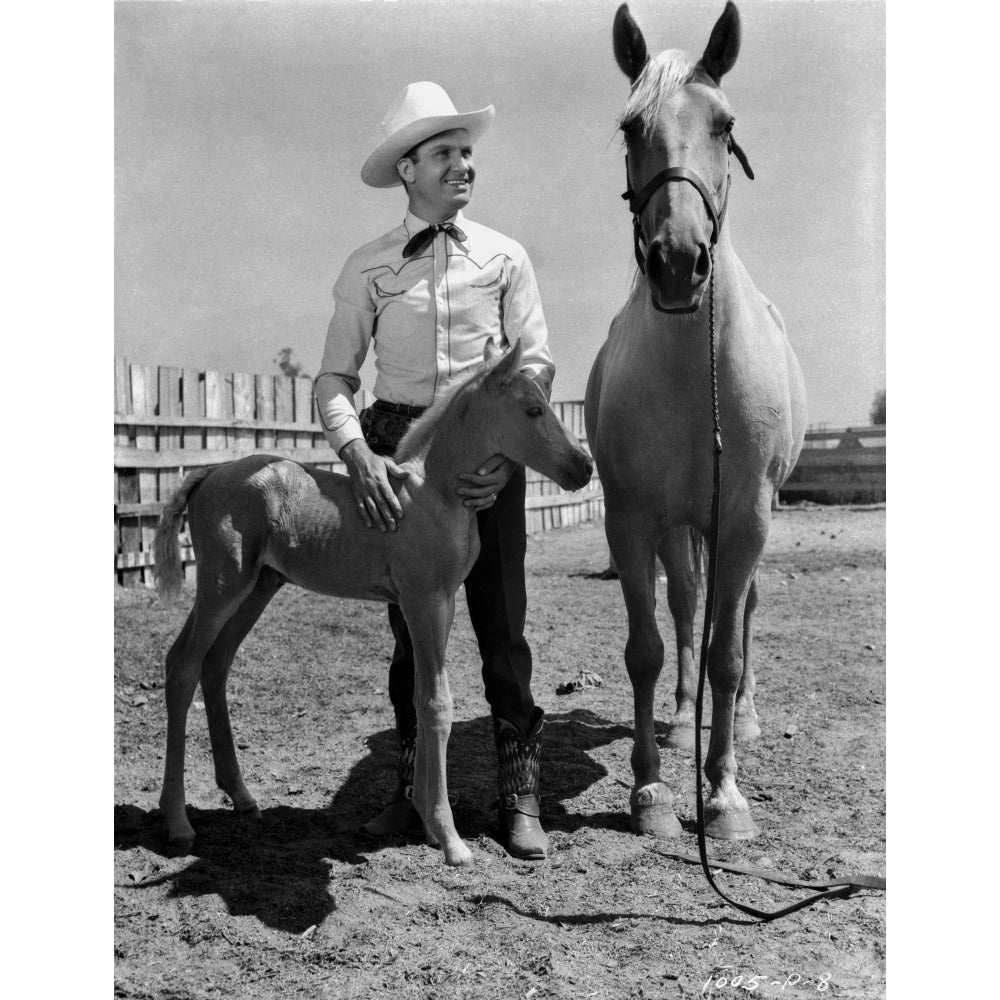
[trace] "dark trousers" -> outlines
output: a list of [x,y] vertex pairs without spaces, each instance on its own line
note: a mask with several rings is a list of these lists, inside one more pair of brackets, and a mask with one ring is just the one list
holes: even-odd
[[[531,652],[523,634],[526,614],[525,574],[526,530],[524,507],[526,486],[524,467],[518,467],[492,507],[477,513],[481,552],[465,582],[465,591],[472,625],[482,659],[482,674],[486,698],[494,716],[507,720],[527,732],[531,723],[534,707],[530,684],[532,669]],[[399,605],[390,604],[388,609],[390,625],[396,642],[389,673],[389,692],[401,736],[416,731],[413,646]]]

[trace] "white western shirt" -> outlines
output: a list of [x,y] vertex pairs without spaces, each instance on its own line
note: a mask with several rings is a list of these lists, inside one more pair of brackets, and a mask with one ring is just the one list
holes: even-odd
[[468,236],[464,244],[441,232],[416,256],[404,260],[401,253],[409,238],[429,225],[408,211],[401,225],[351,254],[334,287],[335,311],[330,323],[321,368],[314,384],[319,413],[328,441],[338,453],[348,442],[363,437],[352,399],[360,387],[359,370],[374,340],[376,368],[375,397],[391,402],[425,407],[482,362],[487,338],[504,348],[520,339],[523,350],[521,367],[539,383],[548,397],[555,368],[547,346],[547,331],[531,262],[522,246],[502,234],[466,219],[460,211],[451,221]]

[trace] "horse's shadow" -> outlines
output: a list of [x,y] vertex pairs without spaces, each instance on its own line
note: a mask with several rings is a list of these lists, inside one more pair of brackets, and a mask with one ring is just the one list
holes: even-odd
[[[134,890],[170,883],[172,897],[219,894],[233,915],[252,915],[268,926],[297,934],[319,924],[337,908],[329,892],[329,861],[362,866],[372,854],[405,842],[399,836],[376,842],[365,838],[358,830],[389,795],[395,783],[396,736],[393,730],[382,730],[367,739],[369,753],[354,766],[325,809],[264,805],[260,820],[246,820],[229,809],[187,809],[198,836],[192,853],[196,859],[179,873],[135,879]],[[627,831],[629,821],[625,812],[588,814],[568,811],[563,803],[576,797],[608,774],[587,752],[632,735],[632,729],[602,718],[587,710],[579,709],[546,718],[542,818],[546,830],[571,832],[582,827],[602,826]],[[496,813],[496,762],[490,717],[454,723],[449,744],[449,792],[457,828],[464,837],[499,836]],[[115,850],[143,847],[152,853],[168,857],[164,826],[157,811],[145,812],[134,805],[115,806]],[[418,829],[412,839],[423,839]]]

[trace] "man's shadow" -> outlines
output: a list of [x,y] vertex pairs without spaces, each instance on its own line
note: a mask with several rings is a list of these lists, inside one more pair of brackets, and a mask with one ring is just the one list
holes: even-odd
[[[423,840],[419,827],[411,837],[371,841],[358,832],[361,824],[376,813],[395,787],[396,731],[386,729],[367,739],[368,753],[352,769],[325,809],[262,805],[260,821],[241,818],[230,809],[187,809],[197,834],[192,863],[178,874],[135,878],[134,890],[171,883],[171,897],[218,894],[233,915],[252,915],[269,927],[299,934],[337,910],[329,891],[328,858],[353,865],[366,864],[368,856],[408,840]],[[601,826],[628,831],[627,812],[586,814],[568,811],[563,803],[572,800],[608,774],[587,752],[632,735],[632,728],[603,719],[585,708],[548,716],[544,732],[542,822],[547,831],[573,831],[583,827]],[[448,748],[449,794],[458,831],[463,837],[499,836],[496,808],[496,761],[491,720],[488,716],[454,724]],[[116,805],[115,810],[115,850],[142,847],[154,854],[169,856],[163,822],[156,809],[148,812],[132,805]]]

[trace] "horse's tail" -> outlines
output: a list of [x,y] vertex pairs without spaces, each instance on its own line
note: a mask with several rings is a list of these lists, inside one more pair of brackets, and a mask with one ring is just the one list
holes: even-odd
[[707,541],[702,533],[695,528],[688,528],[690,569],[697,591],[702,591],[706,582],[708,547]]
[[163,597],[171,597],[179,593],[183,575],[183,568],[179,535],[184,512],[192,493],[213,470],[214,466],[206,466],[189,474],[163,510],[154,538],[154,583]]

